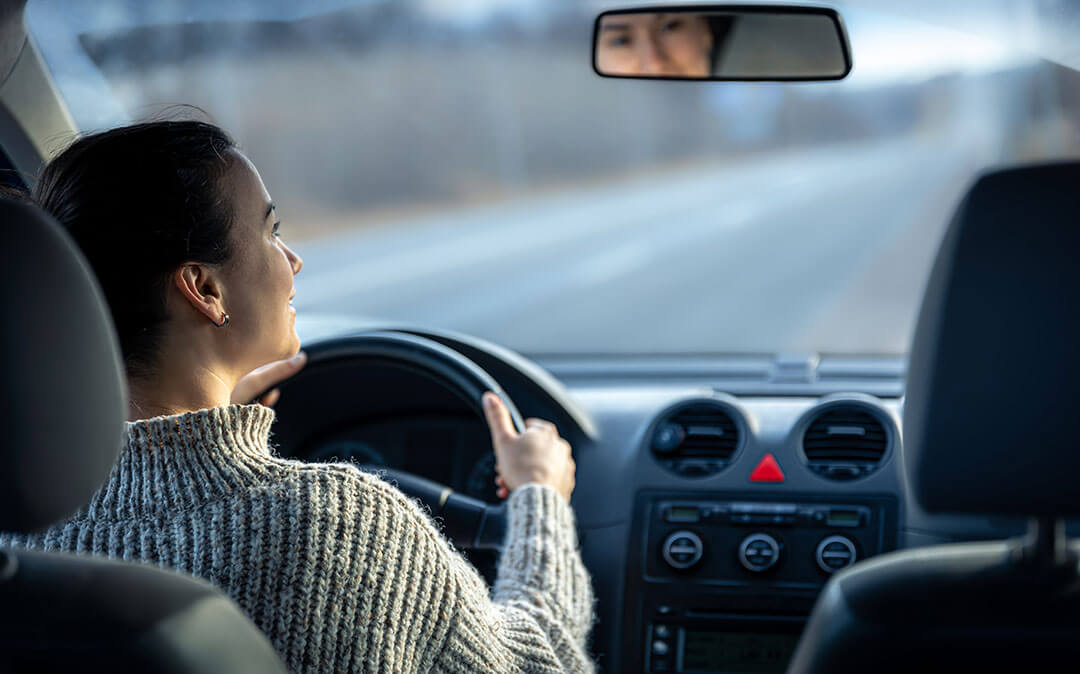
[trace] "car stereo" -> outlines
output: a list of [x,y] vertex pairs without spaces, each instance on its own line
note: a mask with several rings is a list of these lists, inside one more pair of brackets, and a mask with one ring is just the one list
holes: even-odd
[[898,531],[898,500],[890,495],[847,497],[784,494],[642,493],[637,496],[625,598],[635,598],[624,610],[625,671],[672,672],[784,672],[818,593],[830,575],[857,561],[896,548]]
[[[801,622],[759,624],[714,620],[704,624],[687,624],[671,626],[667,623],[661,622],[648,626],[647,642],[650,646],[645,656],[646,672],[684,672],[688,673],[737,672],[784,672],[798,642]],[[667,644],[672,646],[656,648],[656,644]]]

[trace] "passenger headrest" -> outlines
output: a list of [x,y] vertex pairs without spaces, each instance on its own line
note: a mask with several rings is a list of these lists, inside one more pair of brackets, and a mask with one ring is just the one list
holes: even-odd
[[983,176],[968,192],[948,229],[929,280],[911,349],[904,414],[905,464],[917,499],[928,512],[1064,516],[1080,513],[1080,163],[1063,163],[1007,170]]
[[126,412],[126,391],[119,349],[105,301],[92,272],[73,242],[54,220],[32,205],[0,200],[4,255],[0,270],[0,286],[8,297],[0,325],[0,531],[23,532],[39,529],[74,512],[89,499],[106,478],[119,452]]

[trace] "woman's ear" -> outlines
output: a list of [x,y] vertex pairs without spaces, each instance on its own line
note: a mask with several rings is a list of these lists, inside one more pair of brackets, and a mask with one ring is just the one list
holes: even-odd
[[216,324],[222,322],[226,313],[223,304],[220,280],[207,265],[191,263],[183,265],[174,272],[172,280],[183,298],[196,310]]

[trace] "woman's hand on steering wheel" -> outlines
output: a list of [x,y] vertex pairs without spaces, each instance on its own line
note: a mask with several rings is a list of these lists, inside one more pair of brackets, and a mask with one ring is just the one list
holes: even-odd
[[[231,403],[236,404],[248,404],[257,403],[271,407],[280,399],[280,390],[273,387],[298,373],[303,368],[307,361],[307,355],[301,351],[291,358],[271,362],[256,369],[247,374],[239,380],[231,395]],[[253,399],[262,391],[267,392],[257,400]]]
[[484,411],[491,431],[496,460],[498,496],[505,499],[511,491],[524,484],[534,482],[553,487],[569,502],[575,483],[576,465],[572,457],[570,444],[560,436],[554,424],[544,420],[532,418],[525,421],[525,432],[518,433],[511,420],[509,412],[498,396],[488,391],[483,397]]

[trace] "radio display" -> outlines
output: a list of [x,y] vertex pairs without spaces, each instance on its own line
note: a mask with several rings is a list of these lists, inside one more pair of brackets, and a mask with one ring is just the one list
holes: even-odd
[[713,672],[784,673],[800,637],[795,634],[692,631],[684,630],[681,672]]
[[698,506],[672,506],[668,509],[667,518],[669,522],[697,522],[700,516]]
[[827,526],[857,526],[861,517],[857,511],[847,510],[831,510],[828,514]]

